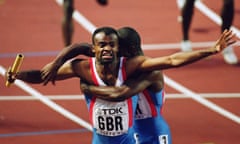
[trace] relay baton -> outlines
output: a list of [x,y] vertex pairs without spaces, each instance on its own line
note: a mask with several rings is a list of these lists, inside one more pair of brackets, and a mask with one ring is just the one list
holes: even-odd
[[[18,72],[23,60],[24,56],[23,54],[18,54],[16,57],[14,62],[10,70],[11,73],[16,74]],[[5,84],[8,88],[11,84],[12,83],[7,80]]]

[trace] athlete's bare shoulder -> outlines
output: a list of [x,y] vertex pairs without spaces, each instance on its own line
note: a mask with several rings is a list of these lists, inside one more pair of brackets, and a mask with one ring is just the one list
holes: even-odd
[[88,57],[87,59],[75,59],[71,61],[72,69],[73,71],[80,79],[85,81],[91,84],[93,84],[92,77],[90,70],[90,65]]
[[139,70],[140,65],[148,58],[144,56],[134,56],[136,57],[129,58],[127,59],[126,64],[126,71],[128,76],[132,74],[133,73],[138,72]]

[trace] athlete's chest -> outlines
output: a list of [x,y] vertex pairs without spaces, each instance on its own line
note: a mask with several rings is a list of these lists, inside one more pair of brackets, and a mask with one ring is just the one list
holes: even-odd
[[118,77],[118,71],[115,67],[115,69],[105,68],[103,69],[98,70],[97,68],[97,72],[99,77],[106,85],[113,86],[116,84]]

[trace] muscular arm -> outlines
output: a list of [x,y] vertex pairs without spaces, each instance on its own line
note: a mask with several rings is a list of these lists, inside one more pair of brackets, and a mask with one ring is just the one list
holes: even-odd
[[62,65],[64,63],[68,60],[75,57],[79,55],[83,55],[91,57],[95,56],[94,55],[91,50],[92,50],[92,45],[87,43],[76,43],[78,44],[73,44],[63,49],[58,55],[55,59],[54,62],[55,62]]
[[58,69],[67,61],[81,54],[87,56],[93,56],[92,49],[92,45],[85,43],[81,43],[79,44],[75,44],[71,45],[68,47],[63,49],[53,61],[54,62],[50,63],[52,64],[47,66],[42,69],[43,73],[44,84],[46,85],[49,81],[52,81],[53,84],[55,84],[56,77]]
[[[180,52],[173,54],[169,56],[160,57],[154,58],[146,58],[144,59],[140,57],[136,57],[131,59],[128,63],[128,67],[133,67],[134,64],[137,65],[136,68],[137,69],[141,71],[146,71],[159,70],[171,68],[175,67],[179,67],[185,65],[190,64],[206,57],[216,54],[220,52],[228,46],[236,42],[233,38],[234,38],[234,34],[232,34],[232,31],[227,31],[227,30],[223,32],[220,37],[216,42],[214,46],[207,49],[195,50],[196,51],[186,52]],[[130,73],[135,71],[133,70],[134,71],[130,71]],[[133,69],[131,68],[126,68],[129,69]]]
[[[84,93],[92,95],[96,95],[99,98],[110,101],[121,101],[126,99],[142,91],[148,87],[151,86],[154,92],[155,90],[157,91],[163,87],[163,80],[162,75],[160,72],[154,71],[155,72],[145,73],[144,73],[136,77],[131,78],[126,81],[123,85],[119,87],[109,86],[97,86],[89,85],[86,83],[82,81],[81,82],[81,89]],[[161,85],[156,86],[156,83],[161,83]]]
[[[44,80],[42,76],[43,75],[43,71],[41,70],[30,70],[22,71],[15,73],[10,72],[10,68],[6,73],[6,79],[8,79],[8,81],[12,83],[16,80],[14,79],[18,79],[28,83],[36,84],[40,84],[44,82]],[[76,75],[72,68],[72,66],[70,62],[69,62],[67,63],[66,63],[62,66],[60,68],[57,73],[56,78],[56,80],[62,80],[67,79],[73,77],[77,76]],[[50,63],[45,66],[46,68],[52,64]]]
[[27,71],[22,71],[17,73],[14,79],[18,79],[24,81],[28,83],[37,84],[39,84],[43,82],[43,79],[41,77],[41,71],[39,70],[31,70]]
[[[188,52],[180,52],[173,54],[169,56],[165,56],[156,58],[148,58],[144,60],[138,68],[140,69],[138,70],[144,71],[161,70],[171,68],[178,67],[193,63],[194,62],[211,55],[216,53],[208,49],[205,50],[200,50]],[[134,60],[133,61],[134,63]]]

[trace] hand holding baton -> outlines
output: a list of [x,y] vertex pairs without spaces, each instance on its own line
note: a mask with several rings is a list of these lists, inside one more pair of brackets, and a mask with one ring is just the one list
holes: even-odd
[[[16,57],[14,62],[10,70],[11,71],[7,71],[13,74],[16,74],[18,72],[23,60],[24,56],[23,54],[18,54]],[[8,87],[14,82],[10,82],[7,78],[5,85]]]

